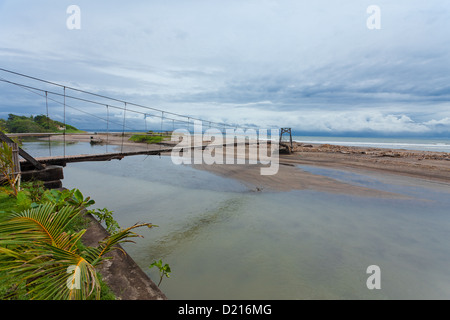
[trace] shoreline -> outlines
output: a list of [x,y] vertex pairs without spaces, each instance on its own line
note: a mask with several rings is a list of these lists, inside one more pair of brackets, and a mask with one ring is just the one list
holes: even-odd
[[[382,175],[410,177],[450,186],[450,153],[414,150],[356,147],[325,144],[312,144],[293,142],[294,148],[292,154],[279,154],[279,169],[276,175],[270,176],[260,176],[260,168],[264,165],[218,164],[211,165],[201,164],[191,164],[194,168],[207,171],[222,176],[238,180],[248,187],[257,191],[273,191],[312,190],[343,194],[347,194],[376,197],[406,197],[401,195],[342,182],[322,175],[313,174],[301,169],[299,165],[305,165],[361,173],[368,173]],[[128,141],[129,133],[122,139],[121,133],[105,135],[100,133],[98,134],[84,134],[66,135],[65,142],[88,142],[93,139],[108,140],[108,145],[123,147],[124,151],[156,150],[161,148],[161,144],[150,144]],[[63,136],[53,136],[49,139],[55,141],[63,141]],[[239,154],[235,153],[235,157],[243,157],[248,161],[248,154]],[[177,143],[168,141],[162,145],[174,145]]]
[[342,194],[376,197],[405,198],[405,196],[371,188],[363,187],[333,179],[323,175],[313,174],[301,169],[299,166],[304,165],[346,171],[355,173],[388,176],[410,177],[440,184],[450,187],[450,154],[441,152],[419,151],[392,149],[353,147],[330,145],[306,145],[298,143],[294,148],[292,154],[280,154],[279,159],[280,164],[278,174],[271,176],[261,176],[259,172],[260,165],[248,166],[230,165],[217,165],[213,166],[201,165],[194,165],[194,167],[216,173],[222,176],[238,179],[261,190],[278,191],[303,190],[311,190]]
[[[148,275],[137,264],[127,252],[126,252],[120,244],[116,246],[119,249],[111,251],[106,255],[113,260],[106,260],[96,268],[102,275],[104,281],[115,295],[117,300],[168,300],[168,298]],[[88,246],[96,246],[109,235],[107,231],[95,217],[87,213],[88,227],[82,238],[83,243]]]

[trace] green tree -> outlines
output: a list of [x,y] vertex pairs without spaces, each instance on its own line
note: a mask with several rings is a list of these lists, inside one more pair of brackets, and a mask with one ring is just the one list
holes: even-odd
[[13,133],[35,133],[44,132],[45,130],[35,123],[32,119],[24,117],[15,117],[11,120],[7,120],[7,130]]
[[34,117],[34,122],[42,128],[48,131],[53,131],[57,130],[57,126],[55,125],[53,120],[44,115],[38,115]]
[[7,128],[7,124],[5,119],[0,119],[0,131],[5,132],[3,133],[7,133],[8,132]]
[[78,132],[79,130],[73,126],[56,121],[49,118],[45,115],[29,116],[20,116],[12,114],[9,114],[5,124],[7,130],[12,133],[35,133],[56,132],[60,132],[62,127],[66,126],[66,131],[73,132]]

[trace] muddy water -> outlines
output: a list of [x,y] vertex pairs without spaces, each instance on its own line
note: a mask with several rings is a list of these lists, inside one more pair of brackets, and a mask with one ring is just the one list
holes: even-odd
[[[159,225],[159,228],[138,230],[144,237],[137,240],[137,244],[128,244],[124,247],[140,266],[157,282],[158,271],[147,267],[156,259],[161,259],[172,267],[172,277],[163,280],[161,288],[170,299],[450,299],[450,217],[448,209],[450,202],[448,186],[431,183],[420,180],[307,167],[301,169],[348,183],[405,194],[409,199],[389,199],[330,194],[311,191],[271,192],[253,192],[237,181],[220,177],[186,166],[174,166],[169,157],[135,156],[118,161],[69,164],[64,170],[64,187],[77,188],[94,199],[98,208],[107,207],[114,212],[116,219],[123,228],[138,222],[149,222]],[[369,275],[365,272],[370,265],[380,266],[381,289],[369,290],[366,284]],[[78,148],[73,152],[91,148],[88,144],[77,144],[66,148]],[[34,145],[28,149],[46,148],[46,144]]]

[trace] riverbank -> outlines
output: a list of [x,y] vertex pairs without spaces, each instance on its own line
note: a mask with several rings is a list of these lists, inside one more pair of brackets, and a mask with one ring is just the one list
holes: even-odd
[[237,179],[255,188],[259,191],[266,190],[274,191],[311,190],[343,194],[378,197],[399,197],[399,195],[364,187],[348,184],[325,176],[314,174],[302,169],[301,166],[307,166],[322,167],[359,173],[382,174],[413,177],[450,185],[450,157],[448,153],[424,151],[414,151],[406,150],[339,146],[331,145],[317,145],[294,143],[293,154],[279,154],[279,169],[276,175],[261,176],[260,171],[261,165],[194,165],[197,169],[207,170],[223,176]]
[[[168,298],[126,252],[119,244],[118,249],[106,254],[112,259],[104,261],[97,270],[102,276],[103,280],[113,292],[118,300],[167,300]],[[88,220],[88,227],[82,239],[83,243],[87,246],[91,246],[96,247],[104,239],[109,235],[103,227],[93,216],[88,214],[86,216]]]
[[[219,164],[208,165],[204,164],[191,165],[198,169],[205,170],[226,177],[236,179],[258,191],[314,190],[342,194],[382,197],[398,197],[398,195],[382,191],[349,184],[327,177],[310,173],[300,167],[302,165],[328,168],[363,173],[383,174],[413,177],[445,184],[450,184],[450,154],[445,152],[417,151],[397,149],[354,147],[325,144],[308,144],[294,142],[293,154],[279,154],[279,171],[274,175],[261,176],[260,170],[263,165]],[[98,134],[82,134],[66,135],[66,142],[88,142],[94,139],[122,148],[124,152],[129,151],[156,150],[161,148],[161,144],[149,144],[130,141],[128,139],[131,134],[126,134],[123,138],[121,133],[109,134]],[[235,148],[235,157],[248,160],[248,146],[244,155]],[[52,136],[51,140],[62,140],[63,136]],[[175,145],[175,142],[165,141],[163,145]],[[219,156],[222,151],[219,147],[216,152]]]

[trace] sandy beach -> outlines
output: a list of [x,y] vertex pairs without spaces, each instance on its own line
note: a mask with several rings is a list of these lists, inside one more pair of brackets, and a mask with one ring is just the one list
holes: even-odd
[[260,165],[195,165],[196,168],[207,170],[223,176],[238,179],[260,191],[267,190],[275,191],[304,190],[311,190],[377,197],[399,197],[399,195],[373,189],[361,187],[338,181],[328,177],[307,172],[296,166],[304,165],[329,168],[364,174],[408,176],[450,186],[450,158],[448,154],[416,151],[364,148],[324,145],[308,145],[306,147],[299,144],[294,147],[294,152],[288,155],[280,154],[280,166],[277,174],[270,176],[260,176]]
[[[402,176],[417,178],[446,187],[450,187],[450,154],[441,152],[417,151],[398,149],[390,149],[338,146],[325,144],[311,144],[295,143],[292,154],[279,154],[279,169],[276,175],[261,176],[260,172],[261,165],[241,164],[216,164],[212,165],[198,164],[192,166],[198,169],[205,170],[229,178],[237,179],[256,191],[272,191],[311,190],[377,197],[405,197],[400,195],[346,183],[321,175],[313,174],[301,169],[297,165],[304,165],[342,170],[364,174],[387,175],[391,177]],[[66,142],[88,142],[92,140],[123,147],[123,151],[154,150],[163,147],[159,144],[136,143],[128,140],[128,135],[123,140],[120,133],[114,134],[68,134],[65,138]],[[52,141],[63,140],[63,136],[51,136]],[[245,155],[235,152],[236,157],[243,157],[248,160],[248,151]],[[177,143],[168,141],[162,144],[166,147]]]

